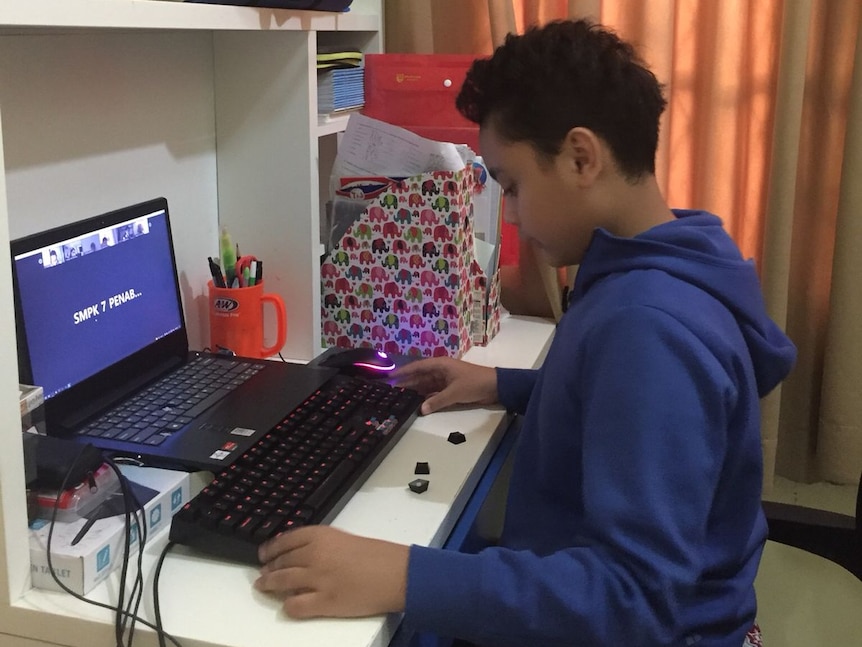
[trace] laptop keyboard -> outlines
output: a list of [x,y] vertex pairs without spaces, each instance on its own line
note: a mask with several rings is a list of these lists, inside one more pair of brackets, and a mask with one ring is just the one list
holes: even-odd
[[208,554],[243,563],[258,564],[257,551],[259,545],[273,536],[299,526],[329,522],[381,461],[416,416],[423,398],[414,391],[356,377],[337,375],[298,406],[229,467],[220,473],[172,518],[170,540]]
[[79,431],[79,435],[98,437],[153,446],[158,445],[262,369],[264,365],[238,360],[229,360],[203,355],[195,358],[174,372],[87,424]]

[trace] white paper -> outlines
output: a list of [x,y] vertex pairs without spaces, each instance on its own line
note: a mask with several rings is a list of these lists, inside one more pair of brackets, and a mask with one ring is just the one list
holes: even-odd
[[[403,128],[356,113],[352,113],[340,141],[331,176],[331,197],[333,209],[326,227],[327,234],[322,239],[327,253],[364,208],[367,201],[360,199],[348,199],[336,196],[335,191],[342,178],[404,178],[435,171],[459,171],[469,164],[477,163],[485,166],[482,160],[468,145],[430,140]],[[498,183],[485,172],[484,185],[473,197],[475,256],[488,277],[492,275],[497,263],[502,192]]]
[[346,129],[339,144],[338,152],[332,173],[334,178],[353,177],[407,177],[433,171],[456,171],[462,169],[468,161],[475,156],[467,146],[429,140],[408,130],[356,113],[350,115]]

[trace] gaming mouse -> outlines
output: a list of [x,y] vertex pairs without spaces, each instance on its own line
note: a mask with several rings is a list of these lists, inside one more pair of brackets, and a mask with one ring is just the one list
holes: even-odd
[[321,362],[321,366],[325,366],[339,369],[342,373],[357,374],[373,377],[383,377],[395,369],[396,364],[386,353],[368,347],[357,348],[340,350],[331,354]]

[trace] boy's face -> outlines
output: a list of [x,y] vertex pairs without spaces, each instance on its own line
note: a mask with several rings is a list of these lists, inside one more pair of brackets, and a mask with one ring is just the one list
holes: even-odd
[[519,229],[520,238],[531,241],[542,250],[545,259],[551,266],[560,267],[579,264],[597,226],[601,226],[590,204],[578,166],[565,147],[563,152],[551,159],[542,157],[531,144],[524,142],[510,142],[500,137],[492,123],[480,129],[480,144],[483,158],[492,176],[500,183],[505,195],[504,218]]

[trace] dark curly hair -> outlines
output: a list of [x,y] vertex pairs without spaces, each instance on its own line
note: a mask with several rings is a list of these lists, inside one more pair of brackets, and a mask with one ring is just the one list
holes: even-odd
[[607,29],[586,20],[552,22],[542,27],[531,27],[522,35],[509,34],[490,58],[477,60],[472,65],[456,100],[456,107],[468,120],[486,126],[490,119],[501,136],[511,142],[529,141],[540,153],[549,158],[559,153],[566,133],[575,126],[588,128],[605,141],[612,151],[622,173],[634,181],[645,173],[654,174],[660,116],[666,105],[661,84],[640,59],[632,46]]

